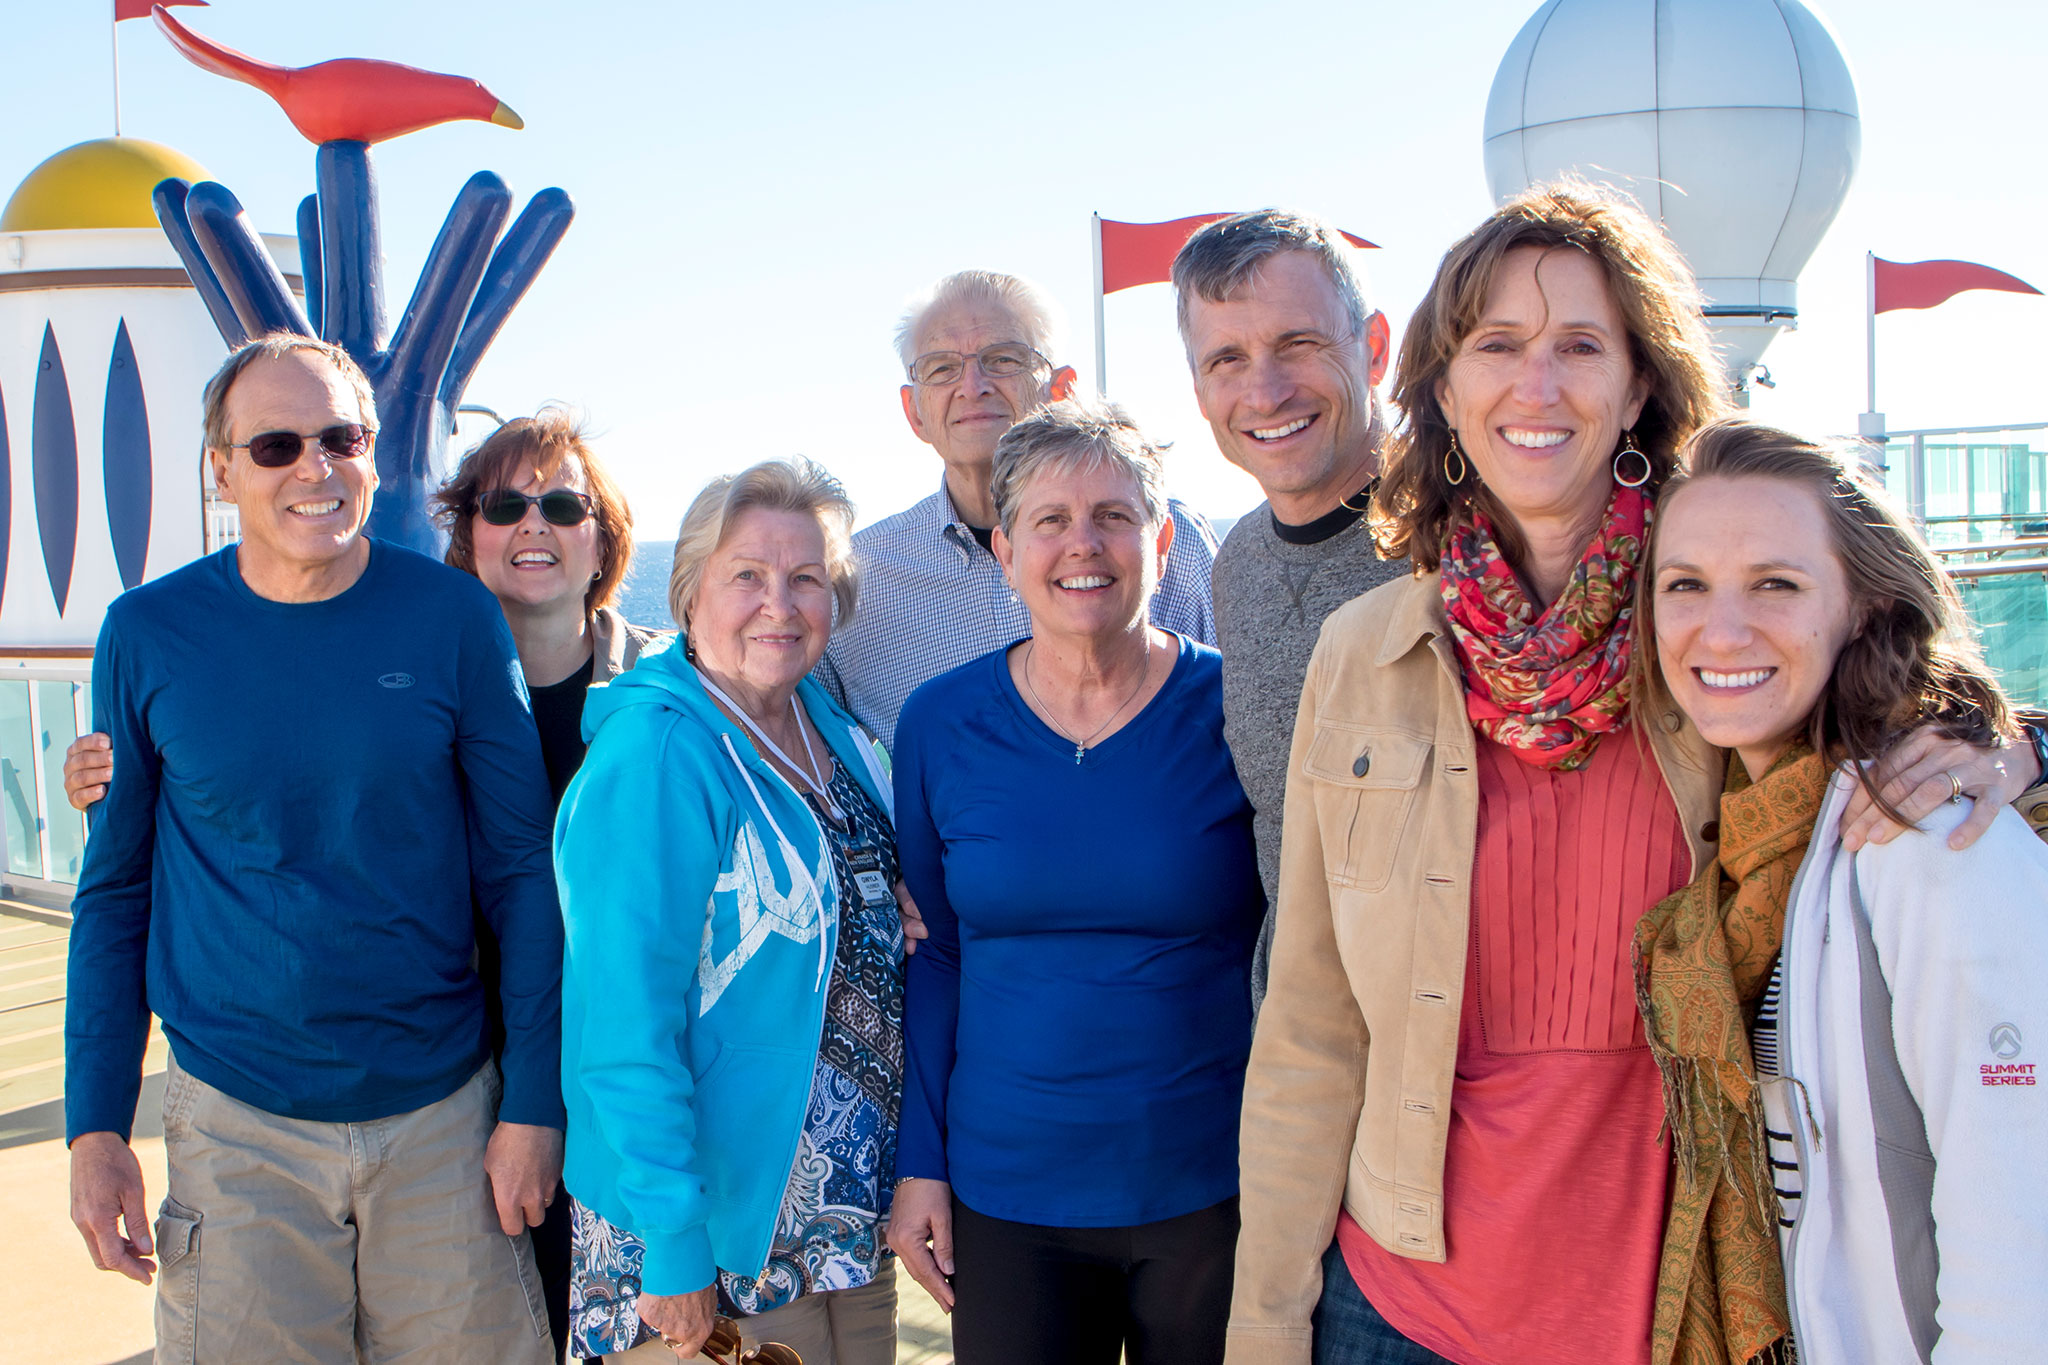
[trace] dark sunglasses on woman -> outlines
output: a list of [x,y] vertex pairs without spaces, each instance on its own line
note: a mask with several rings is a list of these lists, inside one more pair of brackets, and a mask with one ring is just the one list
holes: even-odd
[[362,424],[349,423],[333,425],[307,435],[289,431],[271,431],[255,435],[247,442],[234,444],[231,449],[247,449],[252,462],[260,467],[277,468],[289,466],[298,461],[308,440],[314,442],[330,457],[351,459],[360,457],[367,452],[374,430]]
[[524,519],[528,506],[538,506],[544,521],[559,527],[576,526],[592,513],[592,502],[588,495],[568,490],[555,490],[535,496],[511,490],[498,490],[480,496],[477,501],[477,512],[486,523],[497,526],[512,526]]

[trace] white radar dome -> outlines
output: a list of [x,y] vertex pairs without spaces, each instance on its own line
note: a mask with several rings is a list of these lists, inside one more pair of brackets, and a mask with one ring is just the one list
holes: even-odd
[[1499,202],[1536,183],[1572,174],[1623,189],[1662,223],[1699,278],[1730,380],[1743,392],[1763,351],[1781,328],[1797,325],[1796,280],[1844,201],[1861,150],[1858,103],[1850,70],[1823,18],[1797,0],[1549,0],[1524,24],[1498,68],[1485,116],[1485,163],[1491,192]]

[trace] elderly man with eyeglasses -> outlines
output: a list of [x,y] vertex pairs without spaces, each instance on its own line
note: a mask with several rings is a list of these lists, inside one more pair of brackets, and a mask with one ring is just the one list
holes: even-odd
[[[1007,584],[990,546],[996,516],[990,491],[992,457],[998,439],[1035,406],[1070,395],[1077,373],[1047,357],[1053,349],[1051,303],[1038,287],[1016,276],[974,269],[946,276],[910,305],[897,328],[896,343],[907,372],[900,398],[911,429],[940,455],[945,475],[937,492],[853,537],[861,568],[861,608],[854,620],[835,629],[819,675],[838,700],[888,744],[892,744],[898,713],[911,692],[928,680],[1030,635],[1029,614]],[[1216,637],[1209,595],[1215,536],[1201,515],[1171,500],[1176,536],[1150,613],[1154,624],[1208,644]]]

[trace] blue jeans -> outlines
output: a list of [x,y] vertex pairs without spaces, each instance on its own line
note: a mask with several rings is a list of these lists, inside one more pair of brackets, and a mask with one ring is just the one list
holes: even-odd
[[1323,1257],[1323,1291],[1312,1317],[1314,1365],[1452,1365],[1449,1361],[1402,1335],[1376,1310],[1360,1290],[1334,1239]]

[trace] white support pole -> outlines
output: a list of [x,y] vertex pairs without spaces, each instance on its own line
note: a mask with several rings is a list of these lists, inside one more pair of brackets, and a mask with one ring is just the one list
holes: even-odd
[[1102,241],[1102,222],[1099,212],[1091,214],[1094,284],[1095,364],[1098,393],[1107,395],[1106,370],[1106,346]]
[[1876,305],[1876,258],[1873,252],[1866,252],[1866,325],[1867,409],[1859,416],[1858,433],[1866,445],[1865,461],[1873,469],[1881,469],[1884,462],[1886,417],[1876,409],[1875,331]]
[[114,124],[114,133],[117,138],[121,136],[121,115],[119,81],[118,35],[118,19],[117,0],[109,0],[110,28],[110,44],[112,56],[112,85]]

